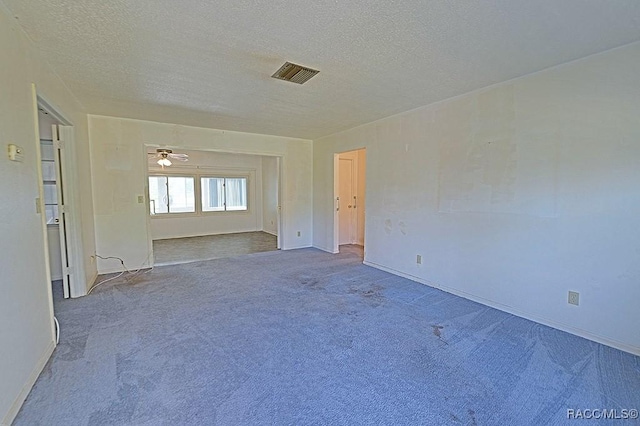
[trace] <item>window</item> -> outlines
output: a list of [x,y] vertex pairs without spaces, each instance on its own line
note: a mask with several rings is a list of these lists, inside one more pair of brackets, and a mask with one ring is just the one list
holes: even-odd
[[248,209],[247,200],[247,177],[201,177],[201,184],[202,206],[202,212],[223,211],[245,211]]
[[149,176],[150,213],[153,215],[172,213],[195,213],[195,198],[194,177],[182,176]]

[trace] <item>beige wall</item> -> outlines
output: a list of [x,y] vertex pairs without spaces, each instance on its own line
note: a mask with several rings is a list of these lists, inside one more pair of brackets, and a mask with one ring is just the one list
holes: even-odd
[[86,260],[87,282],[92,278],[90,256],[93,252],[93,237],[88,146],[86,118],[80,105],[38,54],[11,16],[0,2],[0,50],[3,54],[0,69],[0,147],[5,152],[8,144],[15,143],[24,149],[24,162],[10,162],[5,153],[0,157],[0,192],[3,200],[0,204],[0,251],[4,254],[0,258],[0,269],[2,273],[2,296],[0,300],[0,412],[0,421],[9,424],[15,415],[31,386],[47,360],[54,345],[52,310],[43,218],[36,211],[36,200],[39,196],[39,142],[34,101],[32,94],[32,83],[37,84],[38,92],[74,123],[76,133],[78,173],[82,181],[80,188],[82,238]]
[[[283,219],[285,230],[283,237],[283,250],[311,246],[312,188],[312,144],[309,140],[226,131],[136,120],[97,116],[89,116],[91,147],[97,253],[102,256],[117,256],[123,258],[130,269],[149,265],[152,253],[146,203],[138,204],[137,197],[146,193],[146,166],[147,162],[145,145],[154,145],[196,150],[209,150],[249,154],[283,156]],[[101,273],[120,271],[119,261],[98,261],[98,268]]]
[[[640,44],[631,45],[444,102],[414,110],[314,141],[314,246],[329,250],[333,245],[333,153],[367,147],[366,262],[492,306],[640,354],[640,309],[636,306],[640,296],[640,228],[638,224],[640,206]],[[580,291],[579,307],[567,304],[567,290]],[[416,264],[416,254],[422,254],[423,265]]]

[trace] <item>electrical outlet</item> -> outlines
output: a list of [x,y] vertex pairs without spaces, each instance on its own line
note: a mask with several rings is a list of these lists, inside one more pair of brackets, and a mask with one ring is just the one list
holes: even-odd
[[570,291],[568,293],[568,303],[574,305],[579,305],[579,294],[578,292]]
[[138,203],[142,203],[140,204],[144,203],[144,195],[138,195],[137,199]]
[[301,236],[301,232],[299,231],[297,231],[297,236],[300,237]]
[[416,263],[418,264],[422,264],[422,256],[418,254],[416,257]]

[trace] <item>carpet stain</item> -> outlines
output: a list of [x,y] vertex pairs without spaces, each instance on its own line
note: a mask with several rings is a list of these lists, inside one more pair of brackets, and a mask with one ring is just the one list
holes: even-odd
[[477,420],[475,416],[475,411],[471,409],[468,409],[468,413],[471,419],[471,425],[473,426],[477,426]]
[[448,345],[448,342],[444,339],[442,338],[442,334],[441,330],[445,328],[444,327],[439,325],[432,325],[433,333],[436,337],[444,343]]
[[382,297],[381,292],[385,288],[379,285],[375,285],[371,287],[365,289],[355,288],[351,288],[347,291],[351,294],[357,294],[365,298]]
[[438,325],[432,325],[433,331],[433,333],[436,337],[441,338],[441,330],[445,327]]
[[323,287],[319,280],[315,278],[307,277],[309,278],[302,278],[300,279],[300,283],[304,286],[309,287],[313,289],[322,289]]
[[360,296],[362,301],[366,301],[369,306],[375,307],[379,306],[385,302],[385,298],[382,292],[385,288],[380,285],[374,285],[365,288],[361,288],[353,287],[349,288],[348,293]]

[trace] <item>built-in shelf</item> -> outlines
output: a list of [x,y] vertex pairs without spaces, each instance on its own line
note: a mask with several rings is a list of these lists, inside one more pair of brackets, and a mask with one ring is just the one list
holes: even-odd
[[57,183],[55,176],[55,159],[49,157],[55,156],[55,150],[52,149],[53,141],[50,139],[40,139],[41,155],[45,158],[41,158],[41,166],[43,178],[42,183],[45,190],[45,204],[44,202],[45,210],[44,212],[47,225],[53,226],[58,224],[58,209],[56,189]]

